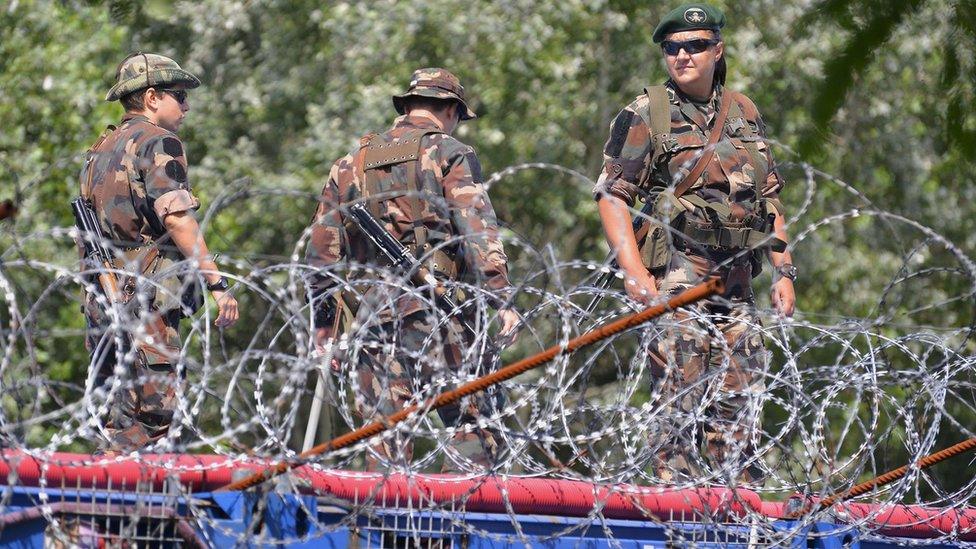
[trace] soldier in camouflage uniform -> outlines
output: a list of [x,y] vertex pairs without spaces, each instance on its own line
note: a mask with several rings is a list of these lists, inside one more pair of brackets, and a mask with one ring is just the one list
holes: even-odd
[[[652,447],[659,452],[655,466],[662,481],[685,481],[711,474],[718,478],[760,482],[762,473],[755,456],[767,353],[763,344],[750,281],[761,270],[761,252],[766,252],[775,269],[772,299],[779,314],[793,315],[795,269],[785,248],[784,209],[777,196],[784,185],[765,141],[764,124],[754,104],[745,96],[725,88],[724,46],[719,30],[726,23],[722,12],[706,4],[686,4],[669,13],[654,32],[654,42],[661,43],[670,78],[664,87],[650,88],[615,117],[604,151],[604,168],[594,190],[607,236],[625,276],[627,295],[641,302],[678,293],[715,272],[726,279],[726,295],[675,312],[657,325],[666,332],[649,351],[656,381],[654,394],[663,407],[661,426],[652,428]],[[674,190],[703,153],[724,95],[733,94],[725,126],[702,173],[680,197]],[[635,236],[629,210],[638,198],[652,202],[655,220],[647,237]],[[778,252],[768,248],[779,240]],[[657,119],[664,127],[651,127]]]
[[[216,325],[226,327],[238,319],[237,302],[227,291],[227,283],[208,254],[207,247],[192,212],[199,207],[188,180],[185,147],[176,134],[189,108],[187,90],[199,86],[200,81],[170,58],[150,53],[136,53],[125,58],[117,68],[116,81],[105,100],[121,102],[126,111],[118,127],[110,125],[88,152],[81,176],[81,194],[92,206],[109,245],[115,252],[115,267],[124,273],[118,277],[123,303],[111,304],[97,282],[88,286],[83,307],[88,325],[86,345],[92,355],[91,369],[96,384],[112,395],[103,449],[112,452],[127,452],[143,448],[167,436],[173,415],[178,382],[176,368],[181,349],[178,324],[186,309],[182,302],[185,285],[179,269],[182,260],[195,257],[219,309]],[[131,341],[131,348],[116,348],[116,338],[124,328],[123,341]]]
[[[441,68],[415,70],[408,91],[392,99],[399,115],[390,131],[362,138],[360,146],[333,165],[312,224],[307,260],[313,267],[326,268],[346,259],[363,264],[388,265],[378,250],[355,228],[343,208],[362,200],[389,232],[429,266],[441,282],[458,278],[463,272],[488,288],[502,324],[499,336],[512,339],[519,314],[505,306],[508,295],[507,261],[475,151],[450,135],[460,121],[476,117],[465,101],[464,90],[455,75]],[[461,370],[463,354],[470,346],[456,316],[443,323],[444,313],[436,310],[418,291],[371,283],[359,299],[355,324],[370,327],[356,366],[362,395],[357,395],[358,412],[366,419],[378,419],[402,409],[411,398],[431,395],[431,378]],[[444,470],[474,464],[489,466],[498,453],[498,438],[485,428],[455,435],[444,463]],[[312,278],[319,341],[330,338],[335,314],[335,303],[330,295],[334,280],[320,274]],[[380,458],[406,465],[411,458],[411,443],[400,434],[374,447],[366,464],[376,470]],[[482,413],[486,399],[482,396],[437,410],[447,427],[470,423]]]

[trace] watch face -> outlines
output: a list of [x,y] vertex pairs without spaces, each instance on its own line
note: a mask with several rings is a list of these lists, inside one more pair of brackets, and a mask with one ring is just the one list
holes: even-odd
[[222,276],[219,281],[215,283],[208,285],[207,287],[209,291],[224,291],[228,289],[229,285],[227,279]]
[[797,274],[797,268],[793,265],[783,265],[778,268],[778,272],[784,277],[795,281]]

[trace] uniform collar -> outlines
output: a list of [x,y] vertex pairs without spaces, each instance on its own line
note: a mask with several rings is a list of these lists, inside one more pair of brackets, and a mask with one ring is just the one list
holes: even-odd
[[715,84],[711,97],[705,102],[696,101],[680,91],[680,89],[670,78],[666,84],[670,91],[669,96],[673,105],[677,105],[685,118],[699,127],[703,131],[707,131],[712,121],[718,112],[724,87],[719,84]]
[[705,105],[710,104],[717,107],[720,102],[724,87],[720,84],[715,84],[710,98],[705,101],[696,100],[683,93],[678,86],[673,80],[669,79],[665,84],[671,92],[669,96],[673,104],[686,103],[691,103],[697,105]]
[[121,123],[124,124],[131,121],[141,121],[146,122],[152,124],[152,123],[146,116],[139,114],[125,113],[121,119]]
[[402,115],[395,119],[393,127],[398,128],[425,129],[429,129],[444,130],[433,120],[423,116],[418,116]]

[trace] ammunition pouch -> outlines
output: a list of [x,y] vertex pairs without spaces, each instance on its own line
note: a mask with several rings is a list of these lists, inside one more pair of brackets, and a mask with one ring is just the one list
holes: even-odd
[[204,289],[196,276],[189,276],[176,266],[184,260],[178,252],[161,250],[155,243],[144,246],[122,250],[119,258],[113,259],[113,266],[118,269],[131,272],[134,265],[138,271],[139,275],[124,275],[118,278],[123,302],[126,303],[137,294],[140,286],[139,277],[148,278],[152,282],[142,282],[143,290],[147,302],[157,311],[164,313],[176,309],[180,309],[184,318],[194,314],[204,305]]
[[[649,230],[641,241],[641,234],[637,235],[642,259],[645,265],[653,275],[660,276],[669,264],[674,250],[679,249],[719,255],[733,255],[748,249],[752,250],[749,257],[753,278],[761,273],[763,255],[767,248],[780,252],[785,251],[786,243],[776,238],[770,238],[773,228],[773,214],[766,214],[765,199],[760,199],[756,205],[756,213],[747,213],[742,220],[736,220],[732,208],[719,203],[710,203],[695,195],[687,195],[681,199],[703,211],[710,221],[704,222],[690,219],[685,215],[687,208],[669,192],[662,192],[657,195]],[[662,225],[662,221],[668,222],[666,227]]]

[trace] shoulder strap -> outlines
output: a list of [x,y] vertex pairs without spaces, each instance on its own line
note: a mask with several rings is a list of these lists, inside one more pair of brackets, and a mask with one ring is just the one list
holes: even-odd
[[701,155],[692,169],[681,182],[677,184],[673,193],[677,198],[686,193],[702,174],[710,161],[714,153],[714,147],[723,133],[725,125],[733,99],[734,92],[727,90],[723,90],[719,112],[713,122],[708,141],[705,146]]
[[666,85],[658,85],[643,89],[648,99],[649,117],[646,121],[648,125],[652,146],[651,167],[655,165],[664,152],[664,148],[670,136],[671,120],[670,102]]
[[94,173],[92,168],[95,160],[96,153],[100,152],[100,148],[104,142],[110,135],[116,131],[117,127],[111,124],[106,127],[92,146],[88,150],[86,154],[83,180],[80,187],[80,196],[86,201],[91,201],[91,186]]
[[759,120],[759,113],[754,103],[744,94],[729,90],[735,101],[730,111],[730,117],[740,117],[744,122],[745,137],[750,138],[742,141],[743,146],[749,153],[754,166],[754,175],[753,179],[755,199],[758,203],[762,196],[762,190],[769,172],[768,159],[762,155],[757,147],[756,140],[762,138],[761,133],[752,130],[749,121],[754,121],[758,126]]

